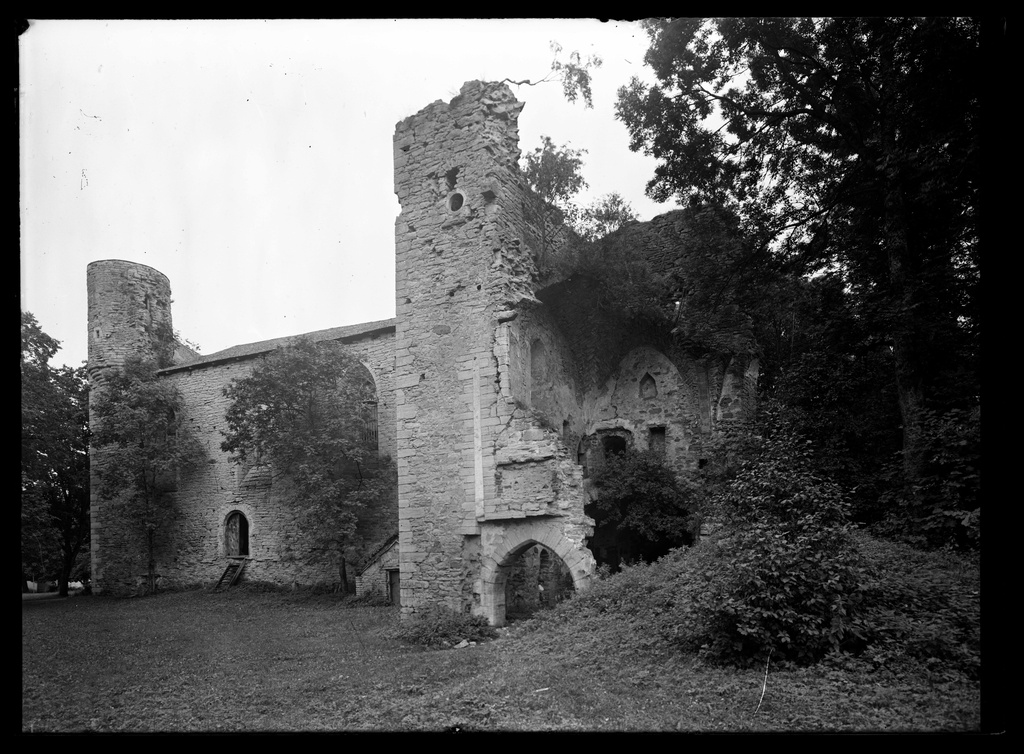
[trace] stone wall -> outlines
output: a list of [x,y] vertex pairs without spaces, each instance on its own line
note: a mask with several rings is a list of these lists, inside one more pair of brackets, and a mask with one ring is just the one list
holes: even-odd
[[[377,389],[379,449],[397,464],[397,500],[367,518],[364,540],[378,543],[397,530],[398,544],[362,565],[361,590],[386,587],[389,567],[400,566],[403,617],[437,604],[504,622],[508,578],[539,558],[539,545],[560,562],[547,569],[586,589],[596,565],[586,542],[593,532],[585,473],[603,460],[603,438],[610,436],[661,454],[679,474],[697,468],[709,438],[753,414],[758,368],[747,333],[736,331],[731,353],[695,351],[677,341],[668,327],[650,327],[603,305],[591,279],[557,275],[582,248],[553,213],[543,234],[538,227],[536,204],[519,171],[518,115],[523,106],[505,85],[469,82],[450,103],[436,102],[398,124],[394,136],[395,190],[402,208],[396,223],[396,319],[310,333],[312,339],[346,342],[372,374]],[[222,391],[231,379],[247,375],[255,360],[288,339],[239,346],[202,358],[179,346],[162,378],[174,382],[186,397],[186,422],[206,446],[207,464],[179,478],[170,500],[178,509],[177,524],[161,543],[159,569],[166,583],[214,582],[231,554],[226,522],[237,511],[248,524],[247,579],[292,583],[336,582],[336,570],[308,550],[268,466],[238,467],[219,449],[227,404]],[[170,329],[170,284],[162,274],[142,265],[112,260],[90,265],[90,378],[96,385],[131,352],[156,353]],[[688,232],[684,213],[670,213],[649,223],[629,223],[612,239],[655,273],[672,269]],[[94,576],[98,590],[130,588],[137,567],[99,501],[93,500]]]
[[407,616],[430,604],[442,603],[459,612],[476,612],[496,623],[503,622],[504,580],[482,577],[489,570],[506,568],[507,551],[496,558],[495,547],[526,547],[527,541],[516,542],[516,519],[541,518],[546,536],[567,551],[577,552],[575,577],[583,585],[590,577],[594,563],[583,542],[589,533],[580,473],[553,432],[541,426],[512,388],[513,358],[505,324],[535,303],[537,235],[526,214],[519,158],[517,119],[521,107],[507,86],[469,82],[450,103],[437,102],[397,126],[395,137],[395,187],[403,210],[396,223],[396,385],[402,609]]
[[[338,565],[310,549],[306,544],[286,495],[285,484],[268,465],[248,467],[235,464],[220,448],[229,401],[223,391],[230,381],[250,374],[260,352],[265,353],[282,342],[265,343],[244,356],[213,355],[163,371],[164,378],[174,382],[185,398],[187,426],[205,445],[208,463],[194,472],[181,478],[175,498],[180,512],[176,529],[171,533],[173,559],[162,566],[164,575],[173,583],[216,581],[226,564],[225,521],[234,510],[242,512],[249,524],[249,559],[242,579],[288,584],[339,583]],[[394,454],[392,366],[395,342],[389,328],[371,328],[362,333],[355,327],[309,333],[309,338],[342,342],[368,369],[376,383],[378,399],[378,448],[382,456]],[[368,542],[397,528],[397,511],[388,506],[369,513],[362,529]]]
[[371,554],[367,564],[356,576],[356,597],[362,597],[372,595],[391,599],[396,602],[400,594],[390,595],[391,576],[393,572],[399,570],[399,550],[397,544],[397,536],[386,541],[385,545],[378,551]]
[[[276,480],[269,465],[241,466],[220,449],[229,401],[223,391],[232,380],[248,376],[260,357],[286,342],[286,338],[234,347],[205,357],[179,352],[180,363],[164,368],[159,375],[176,386],[183,398],[182,422],[204,447],[205,459],[197,468],[180,474],[166,495],[167,504],[175,509],[174,525],[158,534],[156,557],[162,586],[215,583],[228,563],[227,519],[235,511],[242,514],[247,525],[248,560],[242,579],[283,584],[338,583],[338,565],[322,559],[306,545],[290,505],[284,501],[282,480]],[[90,379],[101,391],[104,375],[122,365],[127,354],[151,355],[156,347],[148,338],[154,329],[149,315],[170,327],[170,284],[166,277],[151,268],[117,260],[93,263],[89,269],[90,335]],[[313,340],[342,342],[364,364],[373,378],[378,396],[378,449],[382,456],[395,455],[393,383],[394,325],[389,321],[308,333]],[[144,553],[130,523],[115,519],[111,506],[94,493],[92,514],[94,586],[98,592],[125,593],[136,590],[138,576],[145,571]],[[361,528],[368,542],[397,530],[397,505],[387,505],[367,514]],[[93,451],[93,467],[106,463],[104,455]]]
[[[172,332],[170,281],[166,276],[151,267],[122,260],[104,260],[91,263],[87,268],[88,310],[88,354],[87,373],[91,388],[89,399],[91,410],[109,375],[122,367],[129,356],[137,355],[154,360]],[[102,591],[109,582],[112,591],[128,593],[135,590],[138,576],[146,571],[146,559],[141,552],[140,534],[132,523],[120,520],[112,505],[105,502],[99,494],[99,480],[95,471],[109,458],[109,453],[90,449],[91,474],[90,479],[91,508],[90,517],[93,580],[96,591]]]

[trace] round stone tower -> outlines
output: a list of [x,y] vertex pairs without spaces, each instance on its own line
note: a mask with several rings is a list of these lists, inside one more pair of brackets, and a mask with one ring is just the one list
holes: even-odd
[[103,260],[90,263],[87,269],[89,335],[88,342],[88,367],[90,380],[102,379],[104,371],[121,367],[128,355],[137,354],[152,358],[169,360],[174,345],[171,315],[171,296],[169,279],[162,273],[146,265],[120,260]]
[[[109,374],[123,366],[127,357],[135,355],[156,360],[158,364],[169,365],[175,345],[171,317],[171,295],[169,278],[147,265],[120,260],[103,260],[90,263],[87,268],[88,324],[88,353],[87,370],[90,386],[90,412]],[[98,493],[99,482],[97,472],[104,462],[103,454],[90,449],[91,527],[92,575],[94,592],[124,591],[131,588],[130,574],[105,573],[105,567],[117,548],[118,522],[105,522],[103,502]],[[104,537],[104,529],[109,527],[111,537]]]

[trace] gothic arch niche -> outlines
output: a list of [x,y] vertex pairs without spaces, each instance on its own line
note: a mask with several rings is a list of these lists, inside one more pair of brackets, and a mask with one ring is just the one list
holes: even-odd
[[224,529],[225,552],[228,557],[249,557],[249,522],[245,515],[239,510],[234,510],[226,517]]
[[654,379],[649,373],[645,373],[639,384],[639,397],[644,400],[650,400],[656,398],[658,395],[658,390],[657,385]]

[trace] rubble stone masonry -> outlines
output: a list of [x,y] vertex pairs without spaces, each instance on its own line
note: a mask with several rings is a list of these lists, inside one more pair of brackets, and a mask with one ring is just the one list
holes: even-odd
[[[600,307],[584,279],[552,281],[541,268],[569,246],[570,233],[549,215],[542,234],[531,195],[519,170],[518,117],[523,105],[505,84],[468,82],[451,102],[435,102],[397,125],[394,137],[394,185],[402,210],[396,221],[396,319],[310,333],[312,339],[345,342],[367,367],[377,388],[380,453],[397,461],[398,503],[375,512],[365,536],[377,554],[358,565],[360,588],[390,592],[407,618],[438,604],[503,624],[508,575],[537,574],[558,574],[559,589],[586,589],[596,563],[587,545],[594,526],[584,509],[592,494],[585,474],[601,462],[607,439],[660,453],[679,474],[697,468],[705,442],[724,427],[751,414],[758,370],[752,349],[738,347],[735,353],[689,353],[667,333],[651,333]],[[337,582],[337,573],[306,547],[269,466],[237,466],[219,449],[227,404],[222,389],[287,338],[200,356],[180,347],[161,376],[177,385],[186,399],[185,423],[206,445],[207,464],[179,478],[171,500],[177,511],[176,525],[162,538],[159,573],[171,583],[214,583],[226,565],[238,511],[249,525],[246,578],[281,583]],[[103,376],[132,352],[153,353],[170,327],[170,283],[162,274],[143,265],[109,259],[89,266],[90,381],[101,390]],[[93,566],[96,591],[130,591],[142,570],[117,522],[93,495]],[[631,223],[625,232],[631,252],[668,265],[681,221],[672,213],[649,223]]]

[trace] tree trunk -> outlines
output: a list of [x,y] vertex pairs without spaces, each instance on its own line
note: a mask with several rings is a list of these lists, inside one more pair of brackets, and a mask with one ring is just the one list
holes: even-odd
[[341,587],[342,593],[346,594],[349,593],[349,587],[347,573],[347,561],[345,557],[341,555],[339,565],[339,575],[341,582]]
[[896,385],[903,426],[903,485],[906,495],[916,508],[921,502],[919,482],[923,475],[926,458],[925,439],[922,432],[922,411],[925,406],[921,345],[921,330],[917,321],[919,275],[917,270],[908,270],[914,251],[907,220],[907,212],[904,186],[897,176],[889,176],[886,187],[884,226],[888,234],[889,250],[890,293],[896,308],[891,324]]

